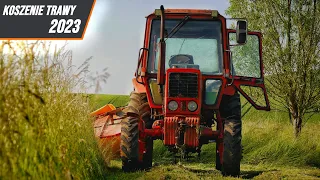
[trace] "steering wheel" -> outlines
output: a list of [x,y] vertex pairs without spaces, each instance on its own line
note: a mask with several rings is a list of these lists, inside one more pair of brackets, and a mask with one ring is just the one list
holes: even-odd
[[169,61],[168,64],[169,62],[169,67],[171,68],[173,64],[194,64],[193,57],[192,55],[182,54],[176,54],[178,55],[173,55],[171,56]]

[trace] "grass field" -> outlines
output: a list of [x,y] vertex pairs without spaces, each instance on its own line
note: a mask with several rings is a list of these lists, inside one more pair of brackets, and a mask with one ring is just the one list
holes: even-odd
[[[252,109],[243,119],[243,144],[244,148],[243,157],[241,168],[241,178],[248,179],[320,179],[320,115],[316,115],[304,125],[301,136],[297,139],[294,138],[293,129],[289,122],[287,114],[278,112],[269,112],[257,111]],[[146,172],[126,173],[121,172],[121,160],[114,160],[111,162],[110,169],[106,178],[109,179],[224,179],[215,168],[215,144],[211,144],[203,146],[200,159],[195,158],[188,161],[184,161],[178,164],[173,164],[173,159],[163,146],[161,141],[156,141],[154,148],[154,165],[152,169]],[[92,95],[91,100],[97,107],[108,103],[112,103],[116,106],[125,106],[129,99],[129,96],[107,95]]]

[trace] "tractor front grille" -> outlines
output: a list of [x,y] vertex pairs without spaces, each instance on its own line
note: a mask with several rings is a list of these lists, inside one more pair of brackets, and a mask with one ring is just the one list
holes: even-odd
[[169,97],[180,97],[197,98],[198,96],[198,74],[194,73],[170,73],[169,76],[169,85],[168,89]]

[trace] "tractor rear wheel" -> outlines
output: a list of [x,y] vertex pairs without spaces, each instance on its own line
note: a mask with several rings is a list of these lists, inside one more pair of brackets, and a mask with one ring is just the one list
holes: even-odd
[[[134,171],[142,169],[147,169],[152,167],[152,159],[153,143],[153,139],[149,137],[145,139],[140,139],[140,140],[145,142],[145,147],[146,152],[143,155],[142,163],[139,160],[139,149],[143,148],[143,147],[139,147],[139,118],[133,117],[128,117],[123,119],[121,123],[121,141],[120,148],[122,163],[122,169],[125,171]],[[150,107],[148,103],[146,93],[140,93],[132,92],[130,95],[130,99],[126,112],[132,112],[136,114],[140,115],[141,119],[145,122],[145,128],[152,128],[152,123],[153,123],[150,119]]]
[[139,129],[138,125],[139,119],[134,117],[130,117],[123,119],[121,122],[121,134],[120,153],[122,161],[122,167],[123,171],[128,172],[132,171],[139,170],[139,141]]
[[221,116],[224,120],[224,136],[223,143],[224,147],[223,156],[223,160],[221,168],[223,175],[228,176],[240,176],[240,163],[242,156],[242,147],[241,143],[242,137],[241,133],[242,129],[241,114],[241,110],[240,95],[237,93],[231,96],[223,96],[220,110]]

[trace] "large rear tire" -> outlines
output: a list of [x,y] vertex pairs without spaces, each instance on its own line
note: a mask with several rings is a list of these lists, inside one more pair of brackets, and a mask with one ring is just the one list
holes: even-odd
[[241,114],[241,110],[240,95],[237,93],[231,96],[223,96],[220,110],[221,116],[224,120],[224,136],[223,143],[224,147],[222,167],[221,168],[223,175],[228,176],[240,176],[240,163],[242,156],[242,147],[241,143],[242,137],[241,133],[242,129]]
[[[122,169],[127,172],[134,171],[142,169],[147,169],[152,167],[153,139],[149,137],[148,138],[141,140],[145,142],[145,147],[146,151],[143,155],[143,159],[142,162],[139,162],[139,148],[139,118],[129,117],[122,120],[121,131],[121,141],[120,148],[122,163]],[[135,113],[139,115],[145,123],[145,128],[152,128],[152,123],[153,123],[150,119],[150,107],[148,103],[146,93],[140,93],[132,92],[130,95],[130,100],[126,111]]]

